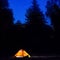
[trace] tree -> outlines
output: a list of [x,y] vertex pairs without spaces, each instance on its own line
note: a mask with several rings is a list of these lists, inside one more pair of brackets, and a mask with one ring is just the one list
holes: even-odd
[[14,20],[12,11],[13,10],[9,9],[8,4],[8,0],[0,0],[0,4],[1,2],[0,7],[0,23],[1,29],[6,30],[7,28],[11,28],[11,25],[13,25],[13,20]]
[[[31,41],[31,40],[36,43],[39,42],[38,44],[41,44],[42,42],[43,45],[43,40],[45,44],[49,39],[51,36],[52,32],[52,28],[46,25],[45,22],[44,16],[40,9],[39,8],[38,4],[37,4],[36,0],[33,0],[32,7],[30,7],[27,11],[26,15],[26,19],[27,23],[26,22],[27,26],[26,31],[27,37],[28,39],[27,40]],[[44,41],[44,39],[45,39],[45,40]],[[40,43],[40,42],[41,42],[41,43]]]
[[[47,4],[47,16],[50,17],[51,20],[53,25],[54,25],[55,30],[58,30],[60,25],[60,22],[59,21],[60,18],[59,17],[60,16],[60,9],[59,6],[57,4],[54,4],[53,5],[51,4],[51,5],[49,5]],[[48,3],[48,2],[47,2]],[[49,3],[50,3],[50,2]]]
[[8,8],[9,4],[8,6],[8,0],[0,0],[0,10],[2,8],[3,9],[4,8]]
[[21,25],[20,19],[19,21],[18,19],[15,25]]
[[36,0],[33,0],[32,5],[32,7],[31,7],[27,10],[26,17],[27,24],[29,24],[33,26],[35,26],[36,29],[38,25],[39,27],[41,27],[39,26],[44,24],[44,18],[43,14],[40,10],[39,8]]
[[18,20],[15,25],[17,30],[17,31],[21,31],[22,29],[22,25],[20,21]]
[[[5,44],[3,45],[4,47],[6,43],[8,45],[10,41],[13,42],[11,41],[13,33],[12,32],[14,28],[13,25],[13,21],[14,19],[12,11],[9,7],[8,4],[8,0],[0,0],[0,31],[1,37],[0,35],[1,40],[0,38],[1,41],[0,42],[3,43],[3,40]],[[10,38],[11,38],[11,39],[10,40]],[[1,44],[1,46],[2,46],[2,45]]]
[[[50,5],[47,4],[47,16],[50,17],[51,20],[54,27],[54,37],[53,44],[55,42],[54,46],[56,43],[58,47],[60,43],[58,43],[60,39],[60,10],[59,6],[55,3]],[[56,1],[55,0],[55,2],[56,2]],[[49,1],[49,3],[50,3],[50,2]]]

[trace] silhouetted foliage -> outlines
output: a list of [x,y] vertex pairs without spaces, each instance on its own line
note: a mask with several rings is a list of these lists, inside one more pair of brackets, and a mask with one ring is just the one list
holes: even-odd
[[59,45],[58,41],[60,40],[60,8],[59,7],[56,3],[54,4],[49,5],[51,6],[47,5],[47,16],[50,17],[51,20],[54,27],[54,40],[55,44],[53,45],[57,44],[58,47]]
[[11,27],[13,24],[13,20],[14,20],[12,11],[13,10],[9,9],[8,4],[8,0],[0,0],[1,5],[0,6],[1,10],[0,8],[0,25],[2,29],[2,30],[6,30],[6,29]]
[[[52,4],[51,6],[50,2],[48,2],[47,7],[47,16],[49,16],[51,18],[52,22],[53,26],[54,24],[54,30],[55,28],[54,32],[53,32],[53,29],[51,28],[52,27],[45,24],[45,19],[43,14],[41,10],[38,5],[36,0],[33,0],[32,5],[27,11],[26,16],[25,14],[26,18],[26,23],[25,24],[21,24],[21,22],[19,20],[15,23],[17,24],[13,24],[14,19],[12,10],[10,9],[8,4],[8,0],[0,0],[0,4],[1,2],[0,7],[0,32],[1,34],[0,39],[0,43],[2,43],[0,46],[6,47],[9,46],[6,51],[5,49],[4,52],[2,51],[1,54],[2,54],[2,52],[4,53],[5,54],[1,56],[5,56],[6,55],[7,57],[8,54],[12,54],[13,56],[13,51],[15,53],[18,49],[19,47],[19,49],[22,48],[28,48],[26,49],[30,48],[29,49],[31,48],[31,52],[33,49],[34,54],[36,51],[37,55],[38,53],[45,54],[47,53],[48,55],[48,50],[51,51],[48,49],[53,46],[52,44],[54,43],[50,43],[53,41],[54,37],[53,33],[54,33],[55,33],[56,36],[56,32],[60,29],[59,27],[60,25],[60,21],[59,23],[60,17],[60,9],[56,4]],[[8,48],[12,48],[12,50],[11,50]],[[45,47],[49,46],[49,48],[48,48]],[[10,52],[10,53],[7,52],[11,51]],[[4,46],[3,44],[4,41]],[[45,51],[46,49],[47,51]]]
[[[52,20],[52,23],[54,25],[55,30],[58,29],[60,25],[59,19],[60,19],[59,16],[60,16],[60,9],[59,6],[57,4],[53,4],[54,5],[50,4],[50,2],[47,2],[47,16],[50,17],[51,20]],[[49,4],[48,4],[49,3]]]
[[8,0],[0,0],[0,9],[3,9],[8,7],[9,5],[8,4]]
[[22,30],[22,25],[20,21],[18,20],[15,25],[18,32]]
[[[1,5],[0,6],[0,34],[1,34],[0,38],[1,36],[0,43],[4,43],[3,42],[4,40],[5,44],[7,44],[8,46],[9,42],[7,41],[12,41],[8,39],[13,37],[10,37],[13,35],[10,35],[13,30],[13,20],[14,20],[12,11],[13,10],[9,9],[8,4],[8,0],[0,0]],[[6,45],[4,45],[4,46],[5,46]],[[2,44],[2,45],[3,45],[3,44]]]
[[[39,45],[39,42],[42,45],[46,43],[47,44],[46,42],[49,40],[52,40],[53,39],[53,35],[52,34],[53,34],[53,31],[52,28],[50,26],[48,26],[45,24],[45,19],[43,14],[39,8],[39,7],[37,3],[36,0],[33,0],[32,7],[29,8],[29,9],[27,10],[27,13],[26,13],[26,21],[28,22],[26,23],[26,33],[25,34],[27,34],[27,40],[29,40],[31,43],[38,43],[37,45]],[[45,41],[43,42],[43,41]],[[45,39],[45,40],[44,40]],[[45,42],[45,43],[44,43]],[[34,45],[35,45],[35,44]]]
[[27,11],[26,16],[26,20],[28,24],[30,24],[34,25],[32,24],[36,25],[40,25],[44,23],[43,20],[44,22],[44,17],[42,12],[40,10],[36,1],[37,0],[33,0],[32,7],[30,7]]
[[[27,37],[27,41],[29,39],[29,40],[32,43],[32,42],[36,42],[37,39],[39,42],[40,38],[43,38],[41,36],[44,35],[42,34],[42,31],[43,30],[42,27],[43,27],[43,25],[46,22],[44,21],[44,16],[43,13],[40,10],[39,6],[38,5],[36,0],[33,0],[33,2],[32,2],[32,6],[27,10],[27,12],[25,16],[26,16],[26,19],[25,20],[26,20],[26,33],[28,37]],[[29,38],[30,38],[30,39]]]
[[0,12],[0,23],[3,28],[5,27],[6,28],[10,28],[10,25],[14,24],[13,23],[14,18],[13,20],[13,13],[12,15],[11,9],[2,9]]
[[[34,35],[35,33],[38,34],[38,32],[40,32],[41,27],[42,28],[42,25],[44,24],[44,16],[43,13],[40,10],[38,6],[38,5],[36,0],[33,0],[33,2],[32,2],[32,7],[29,8],[27,11],[27,13],[26,13],[26,20],[28,25],[28,28],[30,30],[30,32],[32,32]],[[31,30],[30,30],[31,29]]]

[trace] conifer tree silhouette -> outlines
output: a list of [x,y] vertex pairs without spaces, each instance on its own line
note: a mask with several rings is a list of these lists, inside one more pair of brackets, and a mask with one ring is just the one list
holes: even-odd
[[15,25],[17,30],[17,31],[21,31],[22,27],[22,25],[20,21],[18,20]]
[[[33,2],[32,1],[32,6],[28,9],[26,15],[25,14],[26,18],[26,33],[25,33],[27,36],[27,40],[31,42],[32,41],[34,43],[38,43],[39,45],[41,41],[43,44],[43,37],[46,37],[43,35],[47,35],[45,33],[46,29],[44,28],[46,27],[45,23],[45,19],[43,14],[39,7],[39,5],[38,5],[36,0],[32,0]],[[44,29],[45,29],[45,30],[44,31]]]
[[8,7],[9,5],[8,4],[8,0],[0,0],[0,9],[3,9]]
[[0,24],[2,25],[0,25],[2,28],[4,30],[11,27],[8,26],[11,26],[13,23],[14,17],[13,19],[13,14],[11,9],[9,9],[8,0],[0,0]]
[[[50,2],[49,2],[49,5],[47,4],[47,16],[50,17],[51,20],[54,27],[54,42],[56,43],[54,45],[57,44],[58,45],[59,44],[58,41],[60,40],[60,9],[59,6],[55,2],[54,4],[50,4]],[[56,2],[56,1],[55,1]],[[58,44],[57,43],[58,43]]]
[[43,15],[39,8],[39,7],[36,0],[33,0],[32,5],[32,7],[28,9],[26,15],[26,19],[28,24],[36,24],[37,25],[38,24],[39,25],[43,23]]
[[[32,8],[31,6],[27,11],[26,16],[25,14],[26,18],[26,19],[29,29],[31,26],[31,29],[36,32],[38,32],[39,29],[39,32],[41,28],[45,21],[44,20],[44,16],[42,12],[41,12],[36,0],[33,0],[32,4]],[[29,27],[29,26],[30,26],[30,27]]]
[[[12,42],[10,39],[10,37],[11,39],[13,34],[10,32],[13,32],[9,30],[13,30],[13,21],[14,19],[12,11],[9,7],[8,0],[0,0],[0,31],[1,37],[0,35],[1,39],[1,43],[3,43],[4,40],[4,43],[5,41],[4,46],[7,46],[5,44],[9,45],[10,40]],[[2,46],[2,45],[1,44],[1,46]]]
[[[59,24],[60,22],[59,21],[60,17],[59,19],[60,14],[59,16],[60,10],[59,6],[55,3],[53,1],[52,5],[48,0],[47,5],[47,16],[50,17],[51,20],[53,25],[54,25],[55,30],[59,28],[60,25]],[[55,2],[56,2],[56,1],[55,0]]]

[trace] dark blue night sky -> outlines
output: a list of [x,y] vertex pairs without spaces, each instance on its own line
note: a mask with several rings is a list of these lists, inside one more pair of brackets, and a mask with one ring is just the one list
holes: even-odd
[[[14,16],[15,20],[15,23],[18,19],[19,20],[23,23],[25,22],[25,15],[26,11],[32,4],[32,0],[9,0],[10,7],[13,11]],[[37,0],[38,3],[40,7],[43,12],[44,14],[46,10],[45,6],[47,1],[47,0]],[[50,24],[49,20],[47,19],[49,24]]]

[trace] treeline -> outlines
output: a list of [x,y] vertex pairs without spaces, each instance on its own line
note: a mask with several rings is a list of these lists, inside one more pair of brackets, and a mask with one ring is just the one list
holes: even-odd
[[48,48],[49,50],[49,48],[53,49],[54,48],[58,49],[60,44],[59,39],[60,41],[60,20],[59,22],[60,18],[60,9],[58,5],[56,4],[51,3],[53,4],[50,3],[52,2],[47,1],[46,7],[47,9],[46,16],[50,18],[51,20],[52,25],[53,27],[50,26],[45,24],[46,23],[45,19],[46,20],[44,16],[44,15],[39,7],[39,6],[36,0],[33,0],[32,2],[32,6],[29,8],[28,9],[25,15],[26,19],[25,17],[26,23],[25,24],[21,24],[18,20],[16,24],[13,23],[14,19],[12,9],[9,8],[8,0],[0,0],[0,46],[3,47],[1,46],[5,47],[10,46],[7,48],[11,47],[18,48],[24,48],[24,47],[28,48],[26,47],[31,48],[40,48],[38,49],[42,48],[40,49],[46,48],[44,49]]

